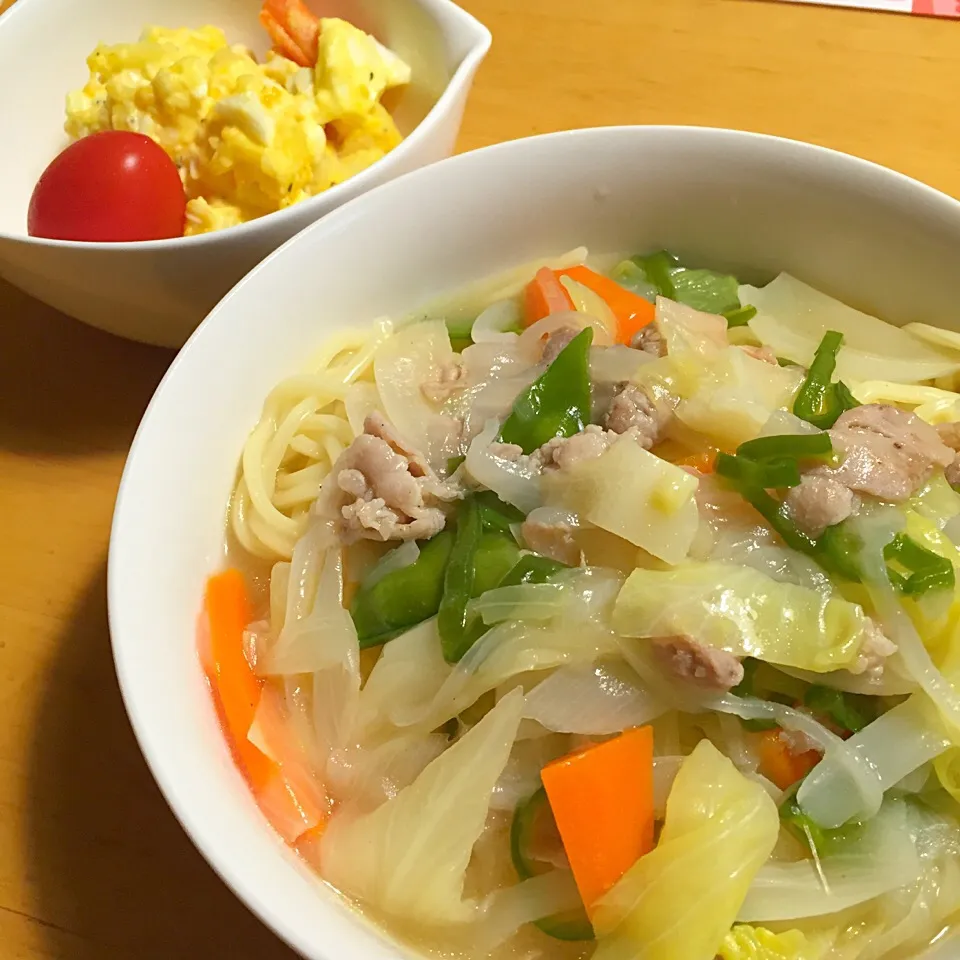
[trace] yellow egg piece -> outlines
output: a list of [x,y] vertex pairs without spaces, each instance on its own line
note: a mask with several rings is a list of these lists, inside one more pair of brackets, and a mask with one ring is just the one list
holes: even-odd
[[345,20],[321,20],[317,69],[306,68],[272,52],[261,65],[245,47],[229,45],[225,33],[212,25],[198,29],[147,27],[135,43],[98,46],[86,60],[91,75],[83,88],[67,95],[65,130],[74,139],[113,128],[146,134],[161,145],[177,166],[188,198],[186,236],[222,229],[276,211],[330,188],[382,158],[402,140],[392,117],[379,101],[385,90],[409,82],[410,68],[395,54]]

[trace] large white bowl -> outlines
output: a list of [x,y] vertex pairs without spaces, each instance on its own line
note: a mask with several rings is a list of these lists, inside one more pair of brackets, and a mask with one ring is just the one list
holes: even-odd
[[339,186],[292,207],[229,230],[201,236],[143,243],[81,243],[30,238],[26,231],[27,209],[34,186],[43,170],[68,142],[63,130],[66,93],[87,82],[86,59],[98,42],[132,42],[147,24],[196,27],[211,23],[222,28],[231,42],[243,43],[262,56],[270,43],[256,20],[261,0],[18,0],[0,19],[0,128],[5,138],[0,186],[0,276],[46,303],[89,324],[132,339],[170,347],[180,346],[219,299],[257,262],[304,227],[372,187],[451,154],[472,80],[491,43],[490,31],[448,0],[309,0],[324,16],[340,15],[375,34],[413,66],[413,80],[400,99],[394,114],[406,140],[385,158]]
[[170,805],[200,850],[249,907],[304,956],[329,960],[379,960],[405,954],[366,925],[289,852],[263,820],[230,758],[195,653],[195,628],[205,577],[223,562],[224,515],[241,447],[270,388],[334,331],[386,314],[399,315],[446,290],[536,256],[559,253],[584,243],[596,252],[670,250],[762,280],[785,268],[807,282],[896,322],[915,320],[957,328],[956,258],[960,243],[960,203],[899,174],[829,150],[759,135],[707,129],[649,127],[584,130],[516,141],[457,157],[374,190],[309,228],[260,265],[221,302],[176,359],[154,397],[133,444],[118,499],[110,551],[109,608],[115,658],[124,699],[143,752]]

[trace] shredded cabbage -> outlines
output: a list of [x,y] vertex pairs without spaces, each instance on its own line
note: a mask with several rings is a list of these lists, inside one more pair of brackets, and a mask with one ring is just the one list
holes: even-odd
[[819,864],[812,860],[790,862],[772,861],[763,865],[757,874],[736,918],[745,922],[793,921],[802,918],[833,914],[914,882],[921,876],[922,867],[916,846],[916,837],[910,832],[905,803],[901,801],[886,801],[880,813],[844,843],[840,841],[837,851],[820,857]]
[[779,832],[778,810],[763,788],[747,779],[708,740],[702,740],[683,763],[670,792],[664,826],[655,849],[638,860],[594,908],[593,922],[599,942],[593,960],[711,960],[734,922],[752,880],[773,849]]
[[751,568],[721,562],[687,563],[667,571],[636,569],[627,580],[617,600],[613,620],[614,629],[625,636],[655,637],[683,634],[738,656],[750,656],[770,662],[820,672],[855,667],[866,635],[867,623],[862,608],[839,597],[775,580]]
[[431,699],[404,697],[403,701],[388,708],[389,717],[396,726],[417,726],[424,729],[433,729],[459,714],[483,695],[516,676],[568,664],[587,663],[616,652],[616,640],[611,632],[592,622],[579,623],[535,625],[514,621],[507,621],[491,629],[462,658]]
[[697,530],[699,519],[695,496],[698,481],[684,470],[648,452],[628,435],[617,441],[601,456],[586,460],[542,478],[548,502],[576,511],[582,519],[622,538],[668,563],[677,563],[686,556]]
[[803,933],[795,929],[778,934],[763,927],[756,927],[744,924],[736,924],[724,939],[718,952],[718,960],[819,960],[824,954],[827,945],[811,943]]
[[729,346],[703,368],[694,391],[686,393],[676,410],[677,417],[690,428],[700,432],[724,449],[731,449],[758,435],[774,411],[791,403],[802,379],[802,372],[796,367],[781,367],[750,356],[738,347]]
[[435,618],[431,618],[399,636],[385,645],[360,694],[358,720],[361,742],[392,732],[393,723],[391,719],[394,713],[412,710],[424,702],[429,702],[441,688],[453,670],[444,660]]
[[891,380],[901,383],[916,383],[960,370],[960,360],[955,352],[948,352],[917,338],[890,324],[856,310],[816,290],[787,274],[782,274],[762,289],[744,285],[740,289],[740,302],[753,304],[759,312],[748,323],[763,343],[773,348],[777,355],[809,367],[816,349],[827,331],[834,330],[844,334],[844,344],[837,357],[836,377],[848,381],[875,379]]
[[430,926],[466,922],[476,915],[477,904],[463,899],[464,878],[473,846],[483,831],[493,789],[508,760],[523,709],[523,696],[518,690],[504,698],[486,717],[425,768],[415,781],[371,813],[355,817],[340,812],[331,819],[321,843],[321,864],[324,877],[336,887],[391,915]]

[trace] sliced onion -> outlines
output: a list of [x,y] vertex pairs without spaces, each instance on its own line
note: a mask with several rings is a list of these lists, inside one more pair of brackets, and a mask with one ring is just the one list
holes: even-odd
[[473,439],[467,452],[464,466],[467,473],[481,486],[494,492],[504,501],[513,505],[526,514],[542,504],[539,467],[524,457],[517,461],[510,461],[496,455],[490,448],[499,431],[500,426],[497,420],[490,420],[482,432]]
[[633,380],[638,371],[643,365],[657,359],[651,354],[623,345],[616,344],[612,346],[592,346],[590,352],[590,364],[591,378],[594,383],[616,383]]
[[519,326],[521,319],[521,309],[516,299],[507,299],[494,302],[484,310],[480,314],[474,322],[471,329],[471,337],[475,343],[498,342],[509,342],[518,340],[517,334],[510,329]]
[[405,440],[424,455],[435,469],[440,469],[450,457],[457,455],[460,427],[454,418],[438,412],[422,393],[421,386],[435,376],[441,366],[456,362],[445,323],[441,319],[411,323],[400,329],[377,349],[374,359],[375,380],[385,414]]
[[561,667],[527,694],[524,716],[553,731],[589,735],[607,735],[646,724],[666,711],[664,702],[640,685],[638,678],[626,669],[617,669],[616,665],[599,663],[595,665],[576,665]]
[[575,305],[578,312],[597,318],[605,328],[612,340],[616,341],[618,334],[618,326],[615,316],[606,302],[595,292],[585,285],[578,282],[567,276],[563,276],[559,280],[569,294]]

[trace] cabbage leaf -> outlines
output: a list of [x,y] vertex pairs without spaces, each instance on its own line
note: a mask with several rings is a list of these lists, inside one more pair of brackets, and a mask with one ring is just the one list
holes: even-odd
[[748,324],[764,344],[772,347],[777,355],[808,367],[818,345],[827,331],[833,330],[844,334],[844,344],[837,357],[836,378],[847,381],[886,380],[902,383],[917,383],[960,370],[960,358],[955,351],[946,351],[907,333],[897,327],[850,307],[786,274],[782,274],[763,288],[743,286],[739,289],[741,302],[753,304],[758,312]]
[[656,849],[640,858],[596,905],[592,919],[599,943],[592,960],[712,960],[733,923],[753,878],[771,853],[779,833],[777,806],[760,785],[746,778],[707,740],[702,740],[684,761],[668,797],[665,823]]
[[477,913],[477,903],[463,899],[464,878],[474,845],[484,829],[493,789],[509,758],[523,710],[523,695],[518,690],[504,697],[486,717],[424,769],[414,782],[372,812],[355,818],[345,811],[332,817],[321,843],[322,876],[341,890],[389,914],[413,922],[433,926],[470,921]]
[[629,436],[623,436],[600,456],[577,463],[569,468],[543,477],[543,487],[547,502],[577,512],[581,519],[618,536],[668,563],[678,563],[686,557],[698,528],[699,516],[695,496],[698,480],[684,470],[648,452]]
[[624,636],[653,637],[684,634],[736,656],[749,656],[775,664],[821,672],[854,666],[866,635],[867,620],[861,607],[833,594],[777,581],[754,569],[721,562],[688,563],[667,571],[637,569],[629,576],[615,604],[613,619],[614,629]]
[[795,929],[780,933],[776,933],[763,927],[756,927],[745,924],[739,924],[734,926],[724,939],[718,953],[719,960],[819,960],[823,955],[826,948],[825,944],[812,943],[803,933]]

